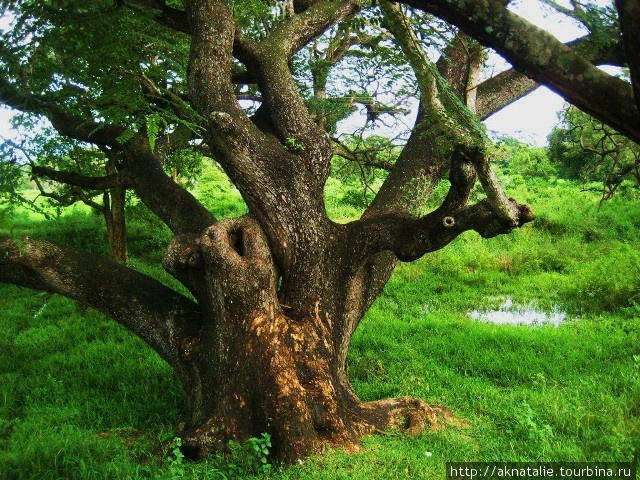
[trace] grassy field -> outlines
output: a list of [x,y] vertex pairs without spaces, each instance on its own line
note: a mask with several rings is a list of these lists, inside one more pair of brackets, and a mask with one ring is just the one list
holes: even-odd
[[[364,400],[414,394],[430,402],[449,406],[467,425],[449,427],[413,438],[395,432],[366,438],[359,454],[331,451],[292,467],[272,466],[268,479],[443,479],[446,461],[629,461],[640,452],[640,203],[618,197],[598,208],[598,197],[567,182],[510,185],[515,197],[533,204],[538,220],[513,234],[487,241],[470,232],[446,248],[411,264],[401,265],[355,335],[350,356],[350,370],[355,389]],[[256,458],[240,448],[234,456],[213,458],[199,463],[185,462],[169,446],[183,414],[185,398],[171,370],[143,343],[111,320],[57,296],[0,284],[0,479],[258,478]],[[73,222],[45,221],[22,212],[0,218],[0,233],[38,233],[41,237],[104,252],[104,236],[100,218],[78,209],[67,214]],[[129,227],[133,266],[169,282],[173,281],[154,263],[168,234],[140,211]],[[505,300],[545,312],[562,311],[567,319],[559,326],[497,325],[472,319],[468,312],[497,308]],[[335,204],[333,214],[341,219],[355,214],[348,206]]]

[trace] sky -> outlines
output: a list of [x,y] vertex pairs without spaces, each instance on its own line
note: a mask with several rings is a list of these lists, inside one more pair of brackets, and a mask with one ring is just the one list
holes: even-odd
[[[562,98],[545,87],[539,87],[534,92],[506,107],[489,118],[484,122],[489,132],[496,136],[510,136],[532,145],[541,146],[546,144],[548,135],[558,122],[558,113],[562,110],[565,103]],[[582,35],[586,32],[574,24],[557,15],[548,15],[537,0],[516,0],[510,7],[514,12],[548,31],[561,41],[565,43]],[[7,109],[0,109],[0,135],[9,139],[13,136],[10,125],[11,111]],[[488,63],[496,73],[508,67],[507,63],[495,53],[490,53]],[[0,29],[7,28],[7,20],[0,17]],[[610,3],[610,0],[601,0],[597,3]]]

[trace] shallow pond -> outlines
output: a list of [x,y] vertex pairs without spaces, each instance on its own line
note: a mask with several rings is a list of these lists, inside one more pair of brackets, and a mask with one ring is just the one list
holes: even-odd
[[550,325],[558,326],[566,320],[566,314],[556,307],[550,313],[539,309],[533,304],[524,305],[516,303],[510,298],[503,298],[501,303],[496,309],[478,310],[473,310],[469,312],[469,317],[478,320],[495,324],[514,325],[529,325],[533,326]]

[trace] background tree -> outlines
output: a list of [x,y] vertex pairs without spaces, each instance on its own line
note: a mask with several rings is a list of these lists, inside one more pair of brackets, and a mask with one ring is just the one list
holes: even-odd
[[[26,164],[29,168],[28,174],[38,190],[39,196],[46,198],[51,206],[59,211],[80,201],[102,215],[105,221],[109,253],[116,260],[126,264],[128,260],[125,214],[126,185],[119,171],[121,164],[114,153],[110,152],[108,156],[103,151],[64,137],[54,136],[48,139],[45,133],[35,135],[29,146],[25,143],[18,144],[14,141],[6,141],[2,153],[10,158],[11,150],[18,151],[23,159],[4,163],[14,168],[14,175],[20,175]],[[30,202],[26,198],[19,197],[21,203]]]
[[[640,137],[640,115],[629,83],[598,70],[581,48],[592,43],[597,54],[635,39],[622,21],[623,42],[590,38],[567,46],[508,11],[504,1],[458,2],[409,0],[417,12],[397,4],[326,0],[276,3],[219,0],[62,2],[21,2],[10,7],[17,20],[14,29],[3,36],[0,97],[7,106],[47,117],[58,133],[121,156],[126,184],[174,233],[162,265],[190,292],[184,295],[124,265],[81,251],[27,237],[0,239],[0,280],[64,295],[106,313],[141,337],[172,366],[188,394],[189,412],[182,434],[185,449],[196,456],[224,447],[229,439],[243,440],[266,431],[272,435],[277,456],[290,461],[320,450],[325,443],[354,448],[363,434],[403,425],[416,434],[443,409],[410,397],[362,403],[351,387],[346,363],[350,339],[368,308],[380,294],[398,260],[411,261],[445,246],[464,231],[474,230],[485,238],[507,233],[535,218],[530,208],[508,197],[491,168],[489,142],[477,120],[508,103],[523,90],[507,88],[515,77],[478,83],[483,51],[478,42],[493,47],[534,80],[551,86],[566,98],[632,139]],[[336,144],[328,134],[334,123],[323,97],[323,75],[332,74],[337,47],[361,49],[371,35],[398,54],[410,71],[419,105],[417,117],[393,166],[360,218],[345,224],[335,222],[325,213],[324,192]],[[195,146],[209,152],[242,194],[250,215],[220,221],[162,168],[172,153]],[[377,107],[391,104],[374,82],[352,96],[363,101],[371,123]],[[448,192],[439,207],[428,212],[426,202],[439,183],[447,183]],[[478,181],[486,196],[473,204],[469,195]],[[431,61],[429,47],[442,46],[442,60]],[[395,55],[373,56],[368,61],[397,62]],[[442,30],[432,14],[459,28]],[[336,88],[337,105],[350,97]],[[317,53],[304,51],[310,41]]]
[[559,165],[562,175],[568,178],[580,180],[584,182],[602,182],[602,196],[603,200],[611,198],[626,179],[636,187],[640,181],[640,146],[635,142],[623,136],[613,129],[571,106],[564,111],[561,125],[553,131],[550,137],[550,145],[549,154],[551,161]]

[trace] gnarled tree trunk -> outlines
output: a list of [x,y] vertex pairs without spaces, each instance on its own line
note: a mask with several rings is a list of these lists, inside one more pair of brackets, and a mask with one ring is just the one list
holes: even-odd
[[192,287],[204,304],[207,317],[198,333],[180,340],[181,358],[190,374],[187,390],[189,398],[189,418],[183,433],[185,448],[197,456],[222,448],[232,439],[243,441],[264,432],[271,432],[278,457],[291,461],[321,450],[326,444],[356,449],[362,434],[387,429],[398,423],[420,432],[425,421],[434,421],[434,409],[416,399],[363,403],[355,395],[349,384],[345,369],[346,355],[352,327],[345,321],[344,312],[351,310],[353,299],[341,294],[350,279],[342,274],[345,251],[335,250],[333,258],[316,271],[314,281],[327,286],[324,298],[309,296],[303,300],[309,304],[305,316],[294,318],[285,313],[292,308],[279,302],[278,295],[278,274],[267,241],[258,223],[251,217],[221,221],[208,228],[200,235],[176,237],[165,258],[165,267]]

